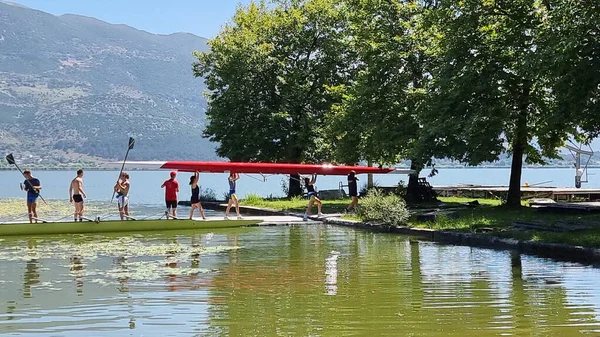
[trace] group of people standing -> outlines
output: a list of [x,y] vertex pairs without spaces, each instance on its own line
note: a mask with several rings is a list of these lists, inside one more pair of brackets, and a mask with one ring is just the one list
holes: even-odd
[[[310,178],[305,176],[304,183],[307,193],[308,204],[303,218],[304,221],[307,221],[310,214],[315,203],[317,206],[317,214],[320,218],[322,215],[322,201],[318,197],[318,195],[315,189],[315,184],[317,179],[317,175],[313,174]],[[355,210],[358,205],[358,188],[357,183],[359,180],[356,175],[356,171],[352,171],[347,175],[348,183],[349,195],[351,198],[351,202],[346,209],[346,213],[350,212],[351,210]]]
[[[179,184],[176,179],[177,173],[176,171],[171,171],[169,179],[165,180],[161,186],[161,188],[165,188],[165,194],[166,214],[167,218],[177,218],[177,208],[178,202]],[[192,219],[195,210],[197,210],[204,221],[206,218],[200,199],[199,173],[197,170],[190,178],[189,184],[191,188],[190,210],[189,219]],[[236,183],[239,178],[239,174],[231,172],[228,178],[229,188],[228,197],[229,199],[225,214],[225,219],[229,220],[230,209],[234,206],[238,220],[242,218],[239,210],[239,202],[236,193]]]
[[[38,222],[37,204],[37,200],[40,196],[40,191],[43,189],[39,179],[32,175],[31,171],[27,170],[22,173],[25,179],[20,188],[27,193],[26,201],[29,221],[29,223]],[[87,196],[83,188],[83,170],[79,169],[77,172],[77,176],[71,181],[69,189],[69,201],[73,204],[75,209],[74,214],[74,221],[82,221],[83,215],[83,201]]]
[[[37,222],[38,218],[36,202],[42,188],[40,181],[32,175],[30,171],[24,171],[25,182],[20,186],[27,194],[27,209],[30,223]],[[74,206],[74,221],[82,221],[84,212],[84,200],[87,196],[83,188],[83,169],[79,169],[75,178],[71,181],[69,189],[69,200]],[[118,205],[120,220],[130,219],[129,212],[129,193],[131,185],[129,179],[129,173],[121,172],[118,179],[113,188]],[[165,188],[165,202],[166,208],[165,215],[169,218],[177,219],[177,212],[179,184],[176,179],[177,171],[170,171],[170,178],[162,183],[161,188]],[[318,216],[322,216],[322,203],[316,194],[315,185],[318,176],[315,174],[310,177],[304,177],[304,183],[307,194],[308,204],[303,219],[307,220],[314,205],[317,205]],[[196,171],[190,178],[189,184],[191,189],[189,220],[193,217],[196,209],[203,219],[207,219],[200,201],[199,171]],[[240,177],[238,173],[231,172],[228,177],[229,190],[228,195],[229,199],[224,218],[228,221],[231,208],[235,207],[236,217],[241,220],[239,201],[236,195],[236,184]],[[347,213],[358,206],[358,194],[356,173],[352,171],[348,176],[348,182],[349,194],[352,200],[346,209]]]

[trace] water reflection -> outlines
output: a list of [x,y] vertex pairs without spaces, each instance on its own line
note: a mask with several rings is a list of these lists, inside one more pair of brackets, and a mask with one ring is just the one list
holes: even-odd
[[83,275],[84,273],[83,268],[84,266],[82,261],[82,257],[79,255],[75,255],[69,259],[71,264],[70,271],[74,278],[76,286],[76,291],[78,295],[83,295]]
[[4,242],[0,249],[0,272],[4,277],[0,300],[6,310],[0,314],[0,334],[19,334],[66,335],[74,331],[103,329],[106,335],[121,336],[123,329],[133,329],[136,335],[252,335],[263,336],[280,335],[343,336],[347,335],[418,336],[486,336],[519,335],[558,336],[598,335],[600,296],[595,283],[600,274],[598,269],[577,264],[557,262],[509,252],[435,244],[394,235],[370,233],[326,226],[295,226],[220,233],[195,233],[173,237],[155,236],[77,238],[72,241],[50,239],[33,242],[21,241]]
[[32,239],[27,239],[27,248],[25,252],[26,256],[30,258],[26,262],[25,269],[23,277],[23,297],[28,298],[32,297],[32,286],[40,283],[40,268],[38,259],[32,256],[36,256],[36,242]]
[[338,275],[337,266],[337,261],[339,256],[339,252],[335,251],[331,251],[325,261],[325,288],[328,295],[337,295],[337,273]]

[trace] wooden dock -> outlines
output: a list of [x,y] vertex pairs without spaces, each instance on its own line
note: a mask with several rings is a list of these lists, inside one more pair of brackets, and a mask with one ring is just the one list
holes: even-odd
[[[600,189],[566,188],[532,186],[521,186],[521,195],[522,199],[542,198],[548,198],[557,201],[565,201],[570,202],[576,199],[581,199],[587,201],[593,201],[600,200]],[[508,191],[508,186],[493,186],[471,185],[458,185],[456,186],[433,186],[434,191],[440,196],[445,197],[459,197],[478,198],[497,199],[504,198]]]
[[600,202],[575,202],[577,203],[561,202],[550,203],[544,202],[530,202],[529,206],[543,212],[564,213],[583,213],[600,212]]

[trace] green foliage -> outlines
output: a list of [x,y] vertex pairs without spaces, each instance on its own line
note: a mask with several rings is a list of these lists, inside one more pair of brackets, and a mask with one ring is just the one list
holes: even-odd
[[337,1],[323,0],[286,0],[277,2],[276,6],[269,6],[265,2],[251,3],[246,7],[240,7],[230,23],[223,29],[217,37],[209,41],[210,51],[205,53],[195,52],[198,62],[194,64],[194,75],[204,77],[208,90],[207,126],[204,135],[214,142],[218,142],[217,153],[232,160],[305,162],[320,161],[328,157],[327,142],[324,142],[321,127],[325,113],[330,110],[334,100],[324,87],[338,85],[346,81],[344,43],[344,9]]
[[205,201],[215,201],[217,200],[216,196],[216,192],[212,189],[211,188],[207,188],[205,189],[201,189],[200,198],[200,200]]
[[280,181],[280,185],[283,193],[285,194],[283,195],[289,195],[289,181],[287,179],[283,178]]
[[330,87],[330,91],[341,98],[341,103],[334,105],[328,117],[328,128],[334,147],[336,157],[339,161],[353,163],[363,160],[378,163],[395,164],[402,158],[420,159],[424,156],[416,153],[414,144],[421,132],[417,116],[423,101],[428,80],[425,75],[428,63],[426,51],[427,39],[422,38],[419,21],[423,9],[421,5],[411,2],[368,0],[349,0],[348,4],[350,12],[348,30],[352,38],[348,43],[349,54],[354,56],[356,67],[352,81],[337,87]]
[[584,141],[597,136],[600,132],[597,117],[600,113],[600,57],[598,53],[598,47],[600,43],[600,2],[593,0],[564,0],[560,1],[551,1],[551,6],[544,9],[543,29],[540,35],[540,40],[547,47],[543,49],[544,57],[543,68],[552,79],[552,90],[556,101],[557,111],[564,116],[576,115],[579,121],[579,126],[583,132],[578,138]]
[[264,199],[257,194],[253,193],[249,193],[251,194],[247,194],[243,200],[245,204],[249,205],[256,206],[260,205],[264,203]]
[[435,63],[431,70],[433,80],[429,93],[432,103],[421,115],[422,124],[427,133],[421,138],[422,146],[432,146],[438,156],[450,157],[472,165],[496,160],[501,153],[508,151],[513,155],[512,167],[507,204],[511,206],[520,206],[521,169],[524,157],[527,163],[544,163],[544,158],[556,158],[558,149],[572,135],[578,136],[581,126],[592,129],[599,124],[597,119],[593,120],[577,111],[556,109],[556,104],[552,89],[555,79],[546,72],[548,55],[556,53],[555,47],[544,36],[548,29],[548,11],[553,1],[537,1],[517,0],[508,2],[445,0],[427,15],[428,28],[436,38],[433,50]]
[[396,226],[405,224],[409,217],[409,212],[403,199],[393,194],[388,195],[384,195],[377,189],[371,189],[366,197],[362,198],[359,207],[356,212],[357,216],[363,221],[384,223],[392,226]]

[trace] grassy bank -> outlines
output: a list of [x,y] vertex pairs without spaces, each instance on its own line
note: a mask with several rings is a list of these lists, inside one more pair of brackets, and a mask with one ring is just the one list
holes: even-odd
[[[307,206],[308,202],[307,198],[297,197],[290,199],[264,199],[255,195],[248,195],[246,198],[240,201],[240,205],[266,208],[283,211],[300,212],[304,212]],[[323,200],[323,213],[340,213],[346,208],[349,203],[349,199],[341,199],[337,200]],[[316,213],[316,204],[312,210]]]
[[[477,199],[481,206],[473,208],[464,208],[465,204],[476,199],[454,198],[440,198],[443,207],[458,214],[458,218],[446,217],[440,217],[434,222],[417,221],[417,214],[421,212],[415,210],[415,214],[409,220],[408,226],[412,227],[480,233],[518,239],[539,241],[600,248],[600,213],[578,214],[556,214],[539,212],[534,209],[526,207],[516,210],[504,208],[499,200]],[[590,224],[595,228],[564,233],[535,230],[516,230],[512,225],[515,221],[540,222],[551,225],[559,221],[565,223],[574,222]],[[288,200],[267,200],[255,197],[242,201],[243,205],[262,207],[280,210],[303,212],[307,204],[307,199],[299,198]],[[323,200],[323,213],[341,213],[350,202],[346,200]],[[441,205],[431,205],[419,206],[419,208],[437,208]],[[343,218],[359,220],[356,216],[348,215]]]

